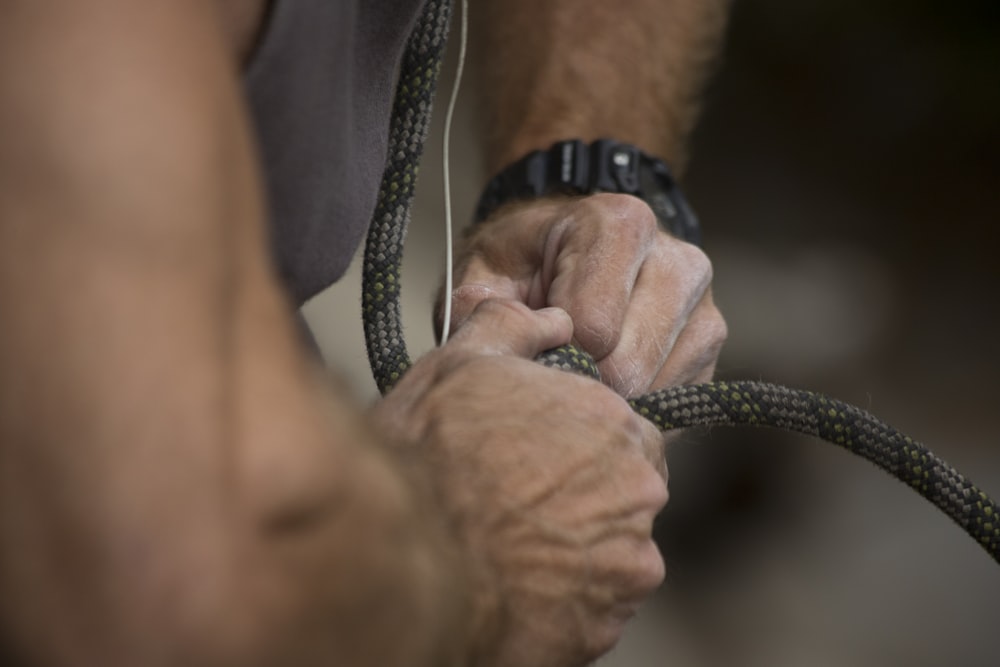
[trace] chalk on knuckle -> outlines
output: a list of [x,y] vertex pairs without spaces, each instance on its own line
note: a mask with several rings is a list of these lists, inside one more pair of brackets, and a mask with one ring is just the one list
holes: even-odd
[[706,253],[700,248],[689,243],[682,242],[680,250],[684,264],[687,268],[686,269],[692,276],[696,276],[701,284],[707,286],[712,280],[714,276],[714,270],[712,262]]
[[728,338],[729,332],[728,326],[720,311],[713,306],[712,314],[706,326],[707,330],[706,337],[711,345],[721,348]]
[[628,234],[640,239],[651,239],[658,231],[658,222],[651,208],[642,200],[632,195],[613,193],[598,193],[580,201],[579,206],[584,207],[588,215],[599,221],[606,233],[618,235]]

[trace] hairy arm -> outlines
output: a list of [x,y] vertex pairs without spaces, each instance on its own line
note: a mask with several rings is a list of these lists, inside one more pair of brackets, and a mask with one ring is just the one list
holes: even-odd
[[323,383],[299,346],[288,308],[268,265],[259,181],[238,85],[237,60],[212,5],[201,0],[66,0],[0,3],[0,633],[10,653],[31,665],[447,664],[444,639],[463,598],[454,588],[450,538],[433,521],[420,488],[378,442],[358,409]]
[[696,120],[700,94],[710,66],[716,56],[729,5],[729,0],[632,0],[624,3],[566,0],[539,3],[528,0],[472,0],[471,17],[474,31],[471,43],[479,75],[488,173],[494,172],[527,153],[563,139],[578,138],[588,141],[607,136],[634,144],[670,162],[678,170],[685,161],[685,142]]
[[[699,95],[720,40],[728,8],[728,0],[636,0],[623,3],[565,0],[538,3],[527,0],[481,0],[471,3],[472,40],[487,171],[491,175],[533,150],[544,149],[559,140],[610,138],[631,143],[681,169],[685,162],[685,143],[697,115]],[[711,298],[712,267],[703,251],[661,232],[649,207],[630,195],[604,195],[580,198],[551,197],[505,206],[468,234],[457,265],[454,296],[456,328],[481,299],[498,296],[522,301],[531,307],[559,306],[574,320],[575,342],[594,356],[605,382],[625,396],[673,384],[702,381],[710,378],[727,329]]]
[[19,0],[0,4],[0,652],[6,665],[241,665],[452,665],[477,656],[485,666],[581,667],[614,644],[633,610],[664,576],[650,524],[667,498],[661,436],[606,387],[525,361],[571,339],[573,322],[559,309],[537,312],[499,299],[481,304],[454,341],[416,364],[393,393],[367,416],[322,380],[304,353],[268,258],[257,167],[238,84],[238,60],[246,42],[202,0]]

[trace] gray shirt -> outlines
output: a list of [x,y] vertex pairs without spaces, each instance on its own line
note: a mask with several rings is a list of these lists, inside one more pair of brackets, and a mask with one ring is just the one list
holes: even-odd
[[298,306],[341,277],[366,230],[375,207],[378,185],[386,160],[388,125],[396,73],[406,40],[422,4],[421,0],[274,0],[262,38],[245,74],[246,89],[264,166],[271,223],[272,246],[277,267]]

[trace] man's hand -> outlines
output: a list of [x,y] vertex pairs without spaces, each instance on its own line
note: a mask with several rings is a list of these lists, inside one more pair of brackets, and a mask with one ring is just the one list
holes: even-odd
[[476,598],[477,665],[558,667],[584,665],[612,647],[642,600],[663,581],[663,562],[651,537],[652,519],[668,500],[662,438],[649,423],[635,415],[620,396],[592,380],[544,367],[528,359],[570,340],[573,324],[558,308],[533,312],[518,302],[489,300],[478,305],[449,344],[422,359],[375,410],[377,422],[397,441],[418,449],[419,459],[429,461],[440,498],[467,552]]
[[581,198],[550,198],[506,206],[472,232],[456,269],[453,329],[458,329],[483,298],[515,299],[534,309],[550,306],[563,308],[571,317],[575,326],[574,342],[595,357],[604,381],[623,396],[639,395],[652,388],[709,380],[726,334],[726,326],[710,295],[711,265],[704,252],[661,231],[651,210],[643,201],[627,195],[604,194]]

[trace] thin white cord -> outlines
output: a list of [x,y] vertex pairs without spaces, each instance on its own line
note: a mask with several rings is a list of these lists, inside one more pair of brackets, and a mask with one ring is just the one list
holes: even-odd
[[467,0],[460,0],[461,21],[459,58],[451,95],[447,109],[443,133],[443,170],[446,240],[446,261],[444,307],[444,313],[440,345],[444,345],[448,340],[452,314],[453,266],[453,233],[450,176],[450,137],[453,117],[465,64],[468,33],[468,11]]

